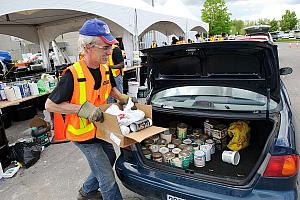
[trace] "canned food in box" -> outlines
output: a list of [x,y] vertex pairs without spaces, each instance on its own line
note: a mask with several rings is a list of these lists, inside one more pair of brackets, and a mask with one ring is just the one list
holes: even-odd
[[179,158],[181,158],[182,164],[182,168],[186,169],[187,168],[189,167],[190,161],[190,152],[188,151],[181,151],[179,154]]
[[145,157],[145,158],[150,159],[151,159],[151,154],[150,150],[149,150],[145,149],[147,150],[142,150],[143,154]]
[[214,154],[215,152],[215,145],[213,140],[211,139],[207,139],[205,144],[208,145],[212,146],[211,147],[211,154]]

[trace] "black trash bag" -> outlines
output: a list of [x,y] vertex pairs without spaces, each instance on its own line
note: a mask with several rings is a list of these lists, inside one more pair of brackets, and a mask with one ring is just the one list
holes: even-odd
[[27,168],[31,167],[34,164],[39,160],[42,149],[42,146],[38,144],[35,142],[17,142],[15,145],[10,147],[11,159],[11,160],[15,160],[19,162],[24,166]]

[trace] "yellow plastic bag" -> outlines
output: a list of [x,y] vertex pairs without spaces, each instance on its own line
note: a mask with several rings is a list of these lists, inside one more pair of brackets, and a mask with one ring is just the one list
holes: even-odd
[[238,121],[230,124],[230,126],[228,129],[228,135],[231,137],[233,137],[227,146],[227,147],[233,151],[238,151],[242,149],[247,147],[249,145],[250,135],[250,128],[246,122],[242,121]]

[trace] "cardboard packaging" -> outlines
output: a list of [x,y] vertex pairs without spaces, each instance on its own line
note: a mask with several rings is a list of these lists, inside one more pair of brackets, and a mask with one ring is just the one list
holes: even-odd
[[[168,129],[160,127],[155,126],[151,126],[142,130],[135,132],[131,132],[131,133],[127,135],[123,135],[120,129],[119,123],[118,122],[117,117],[109,114],[108,113],[103,113],[104,115],[104,122],[102,123],[96,122],[94,123],[97,128],[97,130],[96,137],[104,140],[108,142],[113,144],[117,144],[118,146],[123,148],[133,144],[142,142],[145,139],[154,135],[162,132]],[[137,109],[142,110],[145,114],[145,118],[149,118],[152,119],[152,106],[138,103],[136,105]],[[111,105],[107,104],[105,105],[101,105],[100,108],[105,112],[105,110]]]

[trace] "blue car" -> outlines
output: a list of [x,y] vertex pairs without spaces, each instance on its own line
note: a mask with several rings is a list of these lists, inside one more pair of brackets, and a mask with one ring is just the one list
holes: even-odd
[[222,161],[223,150],[231,150],[228,145],[232,138],[227,136],[226,144],[215,144],[215,153],[211,155],[211,160],[205,162],[204,166],[196,166],[192,163],[185,167],[168,162],[159,160],[157,156],[151,158],[143,152],[155,149],[145,141],[122,149],[115,166],[116,172],[125,187],[143,196],[171,200],[192,200],[209,199],[213,200],[234,199],[272,199],[286,199],[290,200],[298,198],[297,185],[297,179],[299,167],[299,157],[296,149],[294,116],[286,88],[280,79],[280,75],[286,75],[292,73],[292,68],[279,68],[277,46],[269,42],[247,41],[228,41],[220,42],[176,45],[143,50],[149,66],[148,73],[148,82],[149,94],[146,102],[152,106],[152,115],[153,125],[167,128],[173,135],[173,144],[180,130],[174,130],[174,123],[183,123],[188,125],[186,138],[194,128],[206,131],[205,122],[210,121],[217,121],[228,128],[232,123],[240,121],[246,122],[251,130],[247,141],[237,141],[244,147],[237,149],[240,157],[235,164]]

